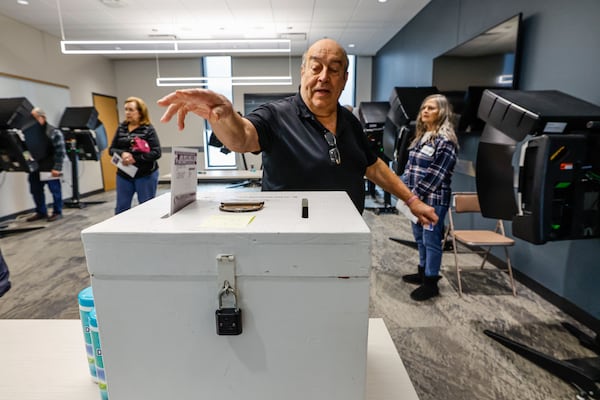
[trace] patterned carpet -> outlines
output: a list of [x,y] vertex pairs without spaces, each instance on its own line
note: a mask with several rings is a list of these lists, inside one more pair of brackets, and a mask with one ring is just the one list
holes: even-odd
[[[401,281],[401,274],[414,272],[418,261],[416,250],[411,246],[392,241],[390,237],[412,242],[408,221],[403,216],[365,211],[363,216],[372,231],[371,316],[383,318],[388,328],[421,400],[506,399],[548,400],[553,399],[574,399],[576,392],[573,387],[505,348],[483,334],[484,328],[501,333],[560,359],[579,357],[592,357],[596,354],[584,348],[560,325],[564,320],[584,329],[575,321],[522,285],[517,283],[518,297],[512,296],[507,275],[492,267],[483,271],[468,271],[463,274],[464,297],[459,299],[452,252],[445,252],[443,260],[443,278],[439,283],[441,295],[435,299],[420,303],[411,300],[409,294],[415,287]],[[80,236],[81,230],[113,215],[114,191],[89,197],[83,200],[103,200],[107,202],[80,209],[66,209],[62,221],[41,224],[46,228],[0,238],[0,246],[10,268],[13,287],[0,301],[0,318],[47,318],[70,319],[79,317],[76,295],[89,281]],[[36,225],[19,218],[10,227],[26,227]],[[465,265],[477,265],[478,257],[464,254]],[[223,185],[203,185],[202,190],[223,190]],[[367,206],[378,205],[370,199]],[[169,189],[161,185],[160,193]],[[240,188],[227,190],[249,190]]]

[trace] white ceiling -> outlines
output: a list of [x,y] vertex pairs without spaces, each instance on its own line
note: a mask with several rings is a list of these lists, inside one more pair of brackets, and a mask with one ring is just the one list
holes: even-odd
[[388,0],[384,3],[374,0],[28,0],[29,5],[18,4],[17,0],[0,0],[0,13],[8,17],[65,40],[135,40],[175,38],[183,40],[192,39],[287,38],[292,39],[292,55],[302,54],[309,44],[323,37],[333,38],[342,44],[349,53],[360,55],[373,55],[425,6],[431,0]]

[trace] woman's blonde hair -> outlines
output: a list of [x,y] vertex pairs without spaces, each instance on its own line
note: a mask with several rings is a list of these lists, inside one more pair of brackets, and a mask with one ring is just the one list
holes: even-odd
[[428,130],[427,127],[421,118],[421,110],[427,101],[432,100],[436,102],[439,110],[437,118],[434,122],[434,129],[431,133],[431,137],[432,139],[439,135],[444,135],[451,141],[458,146],[458,140],[454,130],[453,122],[454,118],[451,105],[446,97],[441,94],[434,94],[425,98],[422,103],[417,117],[415,137],[411,144],[411,147],[418,143]]
[[135,103],[137,109],[140,114],[140,125],[150,125],[151,123],[147,106],[145,102],[140,98],[132,96],[133,97],[129,97],[125,100],[124,104],[131,102]]

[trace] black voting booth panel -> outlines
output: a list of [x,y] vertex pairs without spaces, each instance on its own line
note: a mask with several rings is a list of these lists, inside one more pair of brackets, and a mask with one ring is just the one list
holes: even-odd
[[87,205],[103,203],[104,202],[81,202],[80,197],[78,179],[80,160],[87,160],[100,161],[101,152],[107,147],[107,138],[104,126],[98,118],[98,113],[94,107],[69,107],[64,110],[59,126],[64,135],[68,158],[71,162],[72,174],[72,196],[71,200],[65,202],[65,206],[71,208],[82,208]]
[[383,143],[384,154],[393,161],[392,167],[397,174],[402,174],[408,158],[408,147],[414,136],[415,132],[415,125],[418,115],[420,107],[425,98],[431,95],[439,93],[436,87],[395,87],[392,91],[389,101],[390,107],[384,126]]
[[382,156],[382,142],[383,128],[390,105],[389,102],[360,102],[358,113],[364,132],[369,140],[372,148],[378,156]]
[[93,129],[85,130],[77,129],[61,128],[66,143],[70,144],[75,147],[67,148],[68,151],[72,151],[77,155],[79,160],[87,160],[100,161],[101,153],[107,146],[107,138],[104,126],[99,120],[99,125]]
[[31,154],[27,149],[25,143],[22,141],[18,130],[10,129],[0,129],[0,171],[17,172],[25,172],[29,173],[35,171],[39,168],[37,163]]
[[6,98],[0,99],[0,129],[18,129],[22,130],[36,123],[36,120],[30,115],[33,108],[32,104],[25,97],[20,97],[18,98]]
[[85,129],[95,129],[98,124],[98,113],[95,107],[67,107],[64,111],[59,124],[60,128]]
[[[430,95],[439,93],[436,87],[394,87],[389,98],[390,107],[384,123],[383,132],[382,145],[384,154],[391,162],[391,168],[397,175],[401,175],[404,171],[405,166],[408,160],[408,148],[415,134],[415,122],[419,112],[421,104],[426,97]],[[416,248],[416,242],[398,238],[390,237],[391,240],[410,247]]]
[[18,98],[10,98],[0,99],[0,169],[11,172],[20,171],[29,173],[38,169],[38,166],[33,155],[27,147],[26,139],[23,130],[36,125],[36,120],[31,116],[32,104],[24,97]]
[[361,102],[358,109],[359,118],[364,129],[380,129],[382,128],[390,106],[389,102],[385,101],[378,102]]
[[[28,173],[36,171],[39,166],[28,149],[22,130],[35,125],[36,122],[31,115],[32,105],[26,98],[8,98],[4,99],[0,99],[0,171],[15,172],[24,172]],[[23,228],[9,228],[5,225],[0,227],[0,237],[12,234],[30,231],[43,228],[43,226],[30,226]]]
[[505,88],[487,86],[469,86],[464,95],[462,111],[455,108],[453,111],[460,115],[457,126],[457,132],[476,132],[480,133],[483,129],[485,125],[484,121],[478,117],[478,109],[483,93],[487,89],[491,90],[498,89],[502,89],[509,90]]
[[433,86],[429,87],[395,87],[390,96],[390,107],[398,111],[393,114],[393,122],[398,126],[403,126],[408,124],[412,121],[415,121],[418,115],[420,107],[423,101],[427,96],[439,93],[438,89]]
[[[535,244],[540,244],[556,240],[574,240],[600,237],[600,107],[557,91],[531,91],[485,90],[477,113],[486,123],[478,151],[476,181],[483,216],[500,215],[512,220],[512,231],[515,236]],[[559,360],[493,331],[485,330],[486,335],[575,387],[580,398],[600,399],[600,357]],[[514,176],[511,161],[517,143],[525,139],[529,135],[534,136],[524,144],[518,186],[521,202],[516,204],[513,183],[509,185],[506,176]],[[572,325],[564,323],[565,329],[580,340],[582,345],[600,354],[600,331],[591,337]]]
[[[383,129],[390,106],[389,102],[382,101],[382,102],[360,102],[358,113],[364,132],[374,153],[388,163],[392,160],[386,156],[383,152],[382,138],[383,140]],[[384,191],[383,205],[378,207],[364,207],[378,214],[383,213],[397,213],[397,209],[391,205],[391,194]],[[376,188],[373,182],[368,181],[368,191],[372,198],[376,198]]]

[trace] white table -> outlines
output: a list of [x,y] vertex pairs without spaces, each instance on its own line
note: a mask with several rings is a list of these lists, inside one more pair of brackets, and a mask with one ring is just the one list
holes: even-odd
[[[92,382],[88,369],[80,320],[0,320],[0,400],[98,400],[100,396],[96,385]],[[367,400],[419,400],[386,327],[382,319],[369,319],[367,372]]]
[[[199,171],[197,175],[198,183],[209,182],[235,182],[247,180],[252,181],[259,181],[262,177],[262,170],[251,171],[249,170],[207,170],[205,171]],[[171,174],[165,174],[158,179],[162,183],[167,183],[171,181]]]

